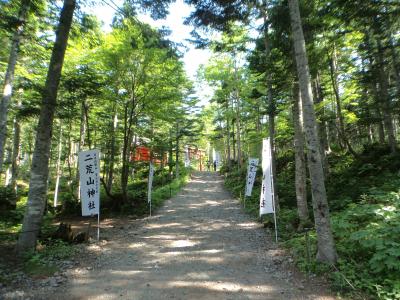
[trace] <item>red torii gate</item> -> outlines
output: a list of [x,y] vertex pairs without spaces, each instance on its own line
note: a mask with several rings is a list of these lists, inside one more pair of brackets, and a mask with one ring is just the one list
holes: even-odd
[[[135,147],[134,151],[131,152],[131,161],[139,161],[150,162],[151,158],[151,150],[150,148],[143,145],[139,145]],[[205,156],[206,151],[204,150],[193,147],[188,147],[189,159],[195,158],[194,159],[199,159],[199,167],[200,171],[203,171],[203,159],[206,155]],[[157,159],[153,158],[153,162],[160,165],[163,159],[164,163],[167,157],[163,157],[162,160],[161,159]],[[157,157],[157,154],[153,156]]]
[[188,147],[189,159],[190,159],[194,158],[199,160],[199,170],[202,171],[203,171],[203,162],[202,158],[206,156],[205,155],[206,151],[201,149],[190,147]]

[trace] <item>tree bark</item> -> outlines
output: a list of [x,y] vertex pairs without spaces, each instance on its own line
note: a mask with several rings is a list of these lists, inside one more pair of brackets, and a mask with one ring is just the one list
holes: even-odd
[[176,141],[175,158],[175,178],[179,178],[179,138],[179,123],[176,123]]
[[313,98],[311,88],[310,75],[304,37],[301,21],[298,0],[289,0],[289,6],[294,46],[296,58],[296,62],[301,91],[304,116],[304,125],[307,148],[308,164],[310,174],[314,216],[317,235],[317,241],[318,247],[317,260],[329,263],[336,263],[337,256],[331,228],[328,203],[326,193],[322,163],[320,152],[315,113],[313,105]]
[[47,183],[49,168],[49,159],[52,131],[52,126],[57,99],[57,95],[65,53],[68,41],[68,37],[72,22],[74,9],[76,4],[75,0],[65,0],[61,11],[60,20],[57,28],[55,41],[50,61],[45,85],[44,89],[35,145],[35,149],[33,155],[28,196],[28,203],[24,218],[21,232],[17,244],[17,252],[22,253],[28,250],[34,250],[36,243],[38,234],[40,230],[46,201]]
[[60,122],[60,127],[59,136],[58,151],[56,167],[56,181],[54,195],[54,200],[53,204],[54,208],[56,208],[58,204],[58,197],[59,183],[61,175],[61,164],[62,144],[62,130],[61,119]]
[[[80,127],[80,131],[78,147],[76,154],[76,157],[78,157],[78,153],[82,151],[82,150],[85,145],[87,129],[86,115],[85,110],[85,104],[83,100],[81,103],[81,108]],[[76,176],[75,180],[77,189],[76,192],[76,198],[80,200],[80,181],[79,177],[80,177],[79,171],[78,160],[76,160]]]
[[240,168],[242,165],[242,158],[241,151],[242,153],[241,144],[241,135],[240,137],[241,132],[240,111],[240,98],[239,91],[238,87],[239,83],[237,71],[236,60],[236,56],[234,59],[235,66],[234,67],[235,84],[234,95],[236,102],[236,126],[237,128],[236,133],[237,139],[236,137],[237,143],[237,157],[238,167]]
[[304,141],[303,118],[303,114],[302,107],[300,89],[299,91],[298,83],[294,83],[293,88],[293,106],[292,106],[294,130],[294,139],[295,161],[295,182],[296,194],[297,208],[299,219],[300,219],[299,230],[302,230],[305,224],[309,223],[309,216],[307,204],[306,174],[306,159],[304,150],[305,148]]
[[114,113],[112,126],[111,137],[110,153],[109,162],[109,167],[107,179],[107,188],[110,192],[112,191],[112,187],[113,181],[115,153],[116,153],[115,144],[115,136],[117,128],[118,120],[116,108],[114,108]]
[[22,0],[19,12],[18,19],[18,26],[12,37],[10,53],[7,68],[4,79],[3,92],[2,99],[0,105],[0,173],[2,173],[5,148],[7,133],[7,122],[9,105],[11,101],[12,95],[12,91],[14,80],[14,76],[19,52],[21,39],[23,31],[31,1],[29,0]]
[[377,39],[378,52],[377,53],[378,71],[380,91],[381,100],[383,116],[383,121],[388,138],[388,143],[392,153],[396,153],[397,145],[394,130],[392,114],[391,112],[392,110],[391,100],[389,95],[388,88],[389,86],[385,69],[384,60],[384,50],[383,50],[379,39]]
[[[329,164],[327,158],[327,154],[332,150],[330,150],[328,130],[329,130],[325,118],[325,114],[324,109],[320,114],[320,119],[322,120],[317,121],[317,128],[320,140],[320,151],[323,167],[325,178],[329,177]],[[324,99],[323,90],[321,84],[319,71],[317,73],[314,86],[315,99],[315,103],[322,103]]]
[[228,115],[229,109],[229,99],[227,99],[226,102],[226,122],[227,140],[227,149],[228,165],[228,169],[231,170],[231,159],[232,161],[231,154],[231,149],[230,132],[230,126],[229,113]]
[[17,115],[14,119],[14,126],[13,147],[12,154],[11,173],[11,177],[10,184],[15,193],[17,193],[17,182],[19,167],[20,145],[20,126],[19,121]]

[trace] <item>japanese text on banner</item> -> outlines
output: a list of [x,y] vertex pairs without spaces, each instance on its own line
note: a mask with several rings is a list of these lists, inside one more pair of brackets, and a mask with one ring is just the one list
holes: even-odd
[[252,190],[254,183],[256,175],[257,169],[258,164],[259,160],[258,158],[249,158],[248,164],[247,177],[245,193],[245,196],[251,196]]
[[100,179],[99,150],[94,150],[84,151],[79,153],[78,158],[79,162],[80,184],[80,190],[82,210],[82,216],[88,216],[92,215],[99,214],[100,204]]
[[260,216],[264,214],[274,213],[273,185],[271,157],[271,150],[269,138],[267,139],[263,139],[262,163],[263,176],[262,181],[262,185],[260,199]]

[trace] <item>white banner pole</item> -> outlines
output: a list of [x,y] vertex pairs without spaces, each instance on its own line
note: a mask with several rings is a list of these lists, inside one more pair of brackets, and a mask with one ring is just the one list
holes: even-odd
[[99,241],[100,229],[100,211],[97,216],[98,216],[98,220],[96,221],[98,221],[97,232],[97,241]]
[[275,178],[273,177],[272,160],[272,154],[271,139],[269,140],[270,144],[269,152],[269,156],[271,163],[270,174],[271,182],[272,200],[273,209],[274,219],[275,232],[275,236],[276,244],[278,241],[278,232],[277,225],[276,210],[275,197],[274,186],[274,182]]

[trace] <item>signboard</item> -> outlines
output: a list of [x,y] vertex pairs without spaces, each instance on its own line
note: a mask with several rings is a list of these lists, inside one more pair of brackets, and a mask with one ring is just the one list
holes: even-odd
[[151,198],[152,184],[154,172],[154,168],[152,163],[150,163],[149,173],[148,182],[148,203],[151,203]]
[[254,183],[256,175],[257,169],[258,164],[259,160],[258,158],[249,158],[248,164],[247,177],[245,192],[245,196],[251,196],[252,190]]
[[95,214],[99,215],[100,207],[100,160],[100,152],[96,149],[92,149],[94,150],[83,151],[78,154],[78,158],[80,178],[80,191],[82,211],[82,216],[90,216]]
[[263,176],[262,181],[262,185],[260,199],[260,215],[271,213],[275,213],[273,195],[274,197],[273,186],[272,170],[271,157],[271,152],[270,141],[268,137],[267,139],[263,139],[262,163]]

